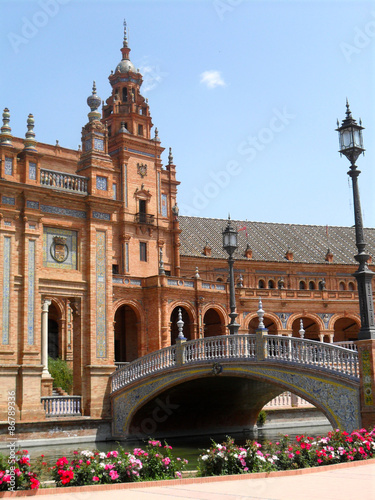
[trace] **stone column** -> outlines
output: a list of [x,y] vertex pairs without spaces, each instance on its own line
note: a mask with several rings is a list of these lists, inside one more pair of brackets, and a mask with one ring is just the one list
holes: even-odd
[[51,304],[51,300],[44,299],[42,305],[42,320],[41,343],[41,363],[43,367],[42,378],[50,378],[51,376],[48,370],[48,311]]

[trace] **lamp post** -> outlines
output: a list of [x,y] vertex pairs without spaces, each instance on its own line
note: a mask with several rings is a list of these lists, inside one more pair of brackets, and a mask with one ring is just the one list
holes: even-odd
[[361,322],[361,327],[358,336],[358,340],[375,339],[374,305],[373,300],[372,283],[372,278],[375,273],[368,269],[367,262],[370,256],[365,251],[366,242],[365,244],[358,183],[358,177],[360,173],[355,163],[360,154],[364,153],[362,133],[363,128],[360,120],[358,125],[352,116],[347,99],[346,104],[346,116],[341,125],[337,122],[340,148],[339,152],[347,157],[351,164],[348,174],[352,180],[355,222],[356,244],[359,253],[354,257],[359,264],[358,270],[352,275],[357,279]]
[[233,253],[238,247],[237,241],[238,233],[234,227],[233,227],[229,215],[228,219],[228,223],[226,227],[222,232],[223,238],[223,246],[224,250],[228,253],[229,275],[230,295],[230,309],[231,311],[229,315],[231,319],[230,323],[228,327],[230,334],[238,334],[238,330],[240,325],[236,322],[237,313],[235,311],[236,307],[235,300],[235,295],[234,272],[233,268],[234,262]]

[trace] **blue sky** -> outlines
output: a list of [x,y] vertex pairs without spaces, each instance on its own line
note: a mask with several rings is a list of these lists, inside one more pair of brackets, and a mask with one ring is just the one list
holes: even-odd
[[345,98],[349,99],[353,117],[363,120],[366,155],[358,159],[360,192],[365,226],[375,227],[375,108],[373,71],[375,50],[375,2],[345,1],[190,0],[158,1],[123,0],[119,1],[43,0],[33,1],[3,0],[0,5],[0,38],[2,69],[0,76],[0,108],[10,107],[12,134],[24,137],[28,112],[34,113],[36,140],[76,149],[80,141],[81,128],[87,121],[87,96],[91,93],[92,81],[96,80],[98,94],[104,101],[110,94],[108,76],[121,59],[123,19],[127,19],[131,60],[144,74],[143,95],[149,99],[151,114],[165,150],[163,161],[167,163],[168,147],[172,147],[180,184],[178,198],[181,214],[225,218],[230,213],[233,219],[319,225],[352,225],[354,221],[351,190],[347,174],[349,162],[338,154],[336,119],[345,117]]

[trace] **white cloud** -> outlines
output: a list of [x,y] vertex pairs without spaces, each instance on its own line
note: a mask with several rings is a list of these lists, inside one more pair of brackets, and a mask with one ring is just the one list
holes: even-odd
[[219,86],[226,86],[226,84],[221,75],[221,72],[216,70],[208,70],[210,71],[205,71],[200,75],[201,77],[200,83],[201,83],[205,84],[208,88],[215,88]]

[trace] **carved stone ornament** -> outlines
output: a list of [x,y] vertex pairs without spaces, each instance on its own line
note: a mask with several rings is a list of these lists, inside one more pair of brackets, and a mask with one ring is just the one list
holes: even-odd
[[52,257],[56,262],[61,263],[65,262],[68,257],[69,253],[69,251],[68,247],[66,243],[66,238],[64,237],[58,236],[54,236],[53,241],[50,248],[50,252]]
[[143,179],[147,174],[147,164],[139,163],[137,163],[137,172]]

